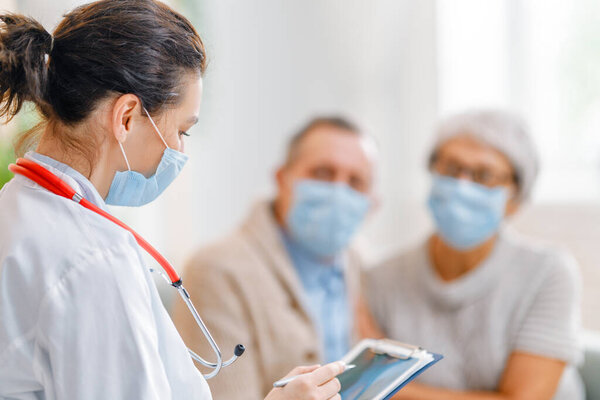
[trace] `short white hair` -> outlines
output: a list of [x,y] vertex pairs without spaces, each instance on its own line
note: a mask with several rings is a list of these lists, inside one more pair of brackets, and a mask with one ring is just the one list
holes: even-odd
[[450,139],[460,136],[468,136],[492,146],[504,154],[510,161],[516,174],[519,192],[518,196],[521,201],[529,198],[539,171],[539,157],[527,126],[521,118],[514,114],[505,111],[495,110],[472,110],[458,114],[453,115],[442,120],[437,129],[436,141],[431,153],[432,160],[441,146]]

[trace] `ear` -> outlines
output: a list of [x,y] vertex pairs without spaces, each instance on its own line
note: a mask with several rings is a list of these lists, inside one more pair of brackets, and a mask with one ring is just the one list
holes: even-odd
[[505,216],[508,217],[513,216],[519,209],[521,205],[521,201],[519,197],[518,196],[518,190],[516,187],[512,187],[510,191],[510,196],[511,196],[507,202],[505,210]]
[[370,196],[371,204],[369,211],[369,214],[373,214],[381,208],[382,202],[380,195],[377,193],[375,193]]
[[291,201],[291,193],[289,189],[289,178],[286,164],[278,168],[275,173],[275,178],[277,186],[274,206],[275,216],[278,222],[282,227],[286,227],[286,217]]
[[275,173],[275,178],[279,192],[280,191],[287,185],[287,176],[286,171],[287,173],[286,166],[284,165],[278,168]]
[[112,133],[118,142],[122,143],[126,141],[127,135],[131,132],[134,118],[139,113],[139,109],[141,109],[141,103],[138,97],[132,94],[126,94],[121,96],[115,101],[112,109],[111,122]]
[[519,209],[521,204],[517,199],[513,198],[512,200],[511,198],[507,204],[506,209],[505,216],[509,217],[514,215]]

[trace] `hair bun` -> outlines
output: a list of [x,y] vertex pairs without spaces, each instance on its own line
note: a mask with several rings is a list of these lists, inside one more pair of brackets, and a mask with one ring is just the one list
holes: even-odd
[[48,75],[47,62],[47,55],[51,52],[53,44],[52,35],[38,22],[31,18],[16,14],[0,14],[0,94],[2,98],[2,104],[0,108],[0,115],[6,117],[9,121],[19,111],[25,101],[32,101],[41,108],[45,110]]

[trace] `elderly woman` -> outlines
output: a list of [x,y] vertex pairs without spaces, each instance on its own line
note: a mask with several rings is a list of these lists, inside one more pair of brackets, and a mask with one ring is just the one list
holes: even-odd
[[458,400],[497,399],[556,399],[575,400],[583,398],[583,390],[575,368],[582,355],[578,344],[580,279],[574,259],[563,252],[528,241],[503,226],[504,220],[514,214],[529,195],[538,171],[538,161],[534,147],[521,122],[511,115],[494,111],[476,111],[451,117],[440,125],[437,141],[430,158],[432,187],[428,203],[437,230],[426,242],[411,250],[398,255],[368,272],[366,283],[370,306],[386,337],[420,345],[445,354],[445,361],[398,394],[398,399],[454,399]]

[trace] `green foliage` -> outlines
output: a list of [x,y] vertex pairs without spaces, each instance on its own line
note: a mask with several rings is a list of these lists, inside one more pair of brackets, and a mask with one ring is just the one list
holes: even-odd
[[0,190],[14,175],[8,171],[8,165],[15,161],[15,156],[12,145],[4,141],[0,141]]
[[13,145],[14,134],[27,131],[40,122],[40,118],[33,104],[25,103],[21,112],[15,117],[14,122],[10,126],[6,128],[9,132],[1,132],[4,137],[0,137],[0,189],[14,176],[8,169],[8,164],[15,162],[16,157]]

